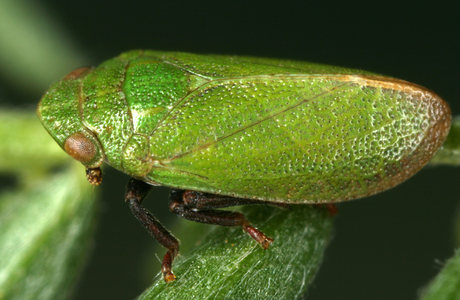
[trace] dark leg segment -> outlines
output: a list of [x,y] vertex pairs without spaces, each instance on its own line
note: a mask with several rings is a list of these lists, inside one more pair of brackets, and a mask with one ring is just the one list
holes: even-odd
[[330,216],[332,217],[338,214],[338,210],[337,206],[333,203],[327,203],[325,204],[313,204],[313,206],[315,206],[319,208],[326,208],[328,211]]
[[149,211],[143,207],[141,203],[150,190],[152,186],[142,181],[132,178],[131,178],[128,183],[125,196],[125,200],[129,205],[134,215],[148,231],[160,244],[168,249],[163,259],[162,266],[162,272],[164,276],[164,281],[169,282],[174,281],[176,277],[172,272],[171,268],[173,260],[178,253],[179,249],[179,243],[177,239],[173,237]]
[[270,202],[222,196],[202,193],[194,191],[188,191],[173,189],[170,195],[170,210],[174,213],[186,219],[197,222],[216,225],[227,226],[242,226],[243,229],[266,250],[274,240],[268,237],[256,228],[252,227],[242,213],[236,212],[213,210],[213,208],[229,207],[231,206],[255,204],[275,204]]
[[186,206],[191,207],[202,210],[207,210],[216,208],[220,208],[236,206],[245,205],[269,205],[278,206],[284,208],[290,209],[289,205],[285,203],[279,203],[266,201],[232,197],[213,194],[204,193],[195,191],[187,190],[172,189],[170,195],[170,199],[176,198],[182,198],[182,200]]
[[86,176],[89,183],[95,186],[98,186],[102,181],[102,172],[99,166],[96,168],[86,168]]
[[337,206],[333,203],[330,203],[326,204],[326,206],[329,212],[330,216],[334,216],[338,214],[338,210]]

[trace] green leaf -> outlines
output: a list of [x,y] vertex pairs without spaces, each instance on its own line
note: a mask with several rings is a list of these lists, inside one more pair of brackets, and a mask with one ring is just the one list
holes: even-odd
[[460,165],[460,116],[457,116],[452,119],[452,124],[448,135],[445,141],[442,146],[435,155],[430,162],[430,165],[436,165],[440,164],[456,166]]
[[[177,278],[175,282],[169,284],[165,284],[160,273],[156,278],[156,282],[143,293],[138,299],[275,299],[293,299],[298,298],[304,294],[315,275],[321,262],[324,250],[328,243],[332,226],[332,218],[327,210],[319,207],[300,205],[293,205],[291,210],[274,207],[250,206],[242,210],[253,225],[257,224],[258,228],[276,240],[268,250],[264,250],[239,228],[216,227],[198,242],[194,249],[189,253],[178,258],[173,265],[173,269]],[[203,234],[202,226],[192,225],[191,229],[186,227],[181,235],[198,236]]]
[[[53,165],[53,153],[59,152],[49,149],[58,147],[55,143],[39,125],[34,112],[22,113],[14,111],[0,113],[0,140],[5,141],[0,148],[0,169],[4,174],[15,175],[19,181],[15,189],[10,188],[0,194],[0,299],[61,299],[68,295],[83,265],[91,237],[96,205],[94,192],[82,174],[84,168],[76,163],[68,163],[59,172],[51,173],[48,168]],[[54,158],[62,163],[61,150]],[[40,178],[29,174],[43,174]],[[32,166],[32,170],[27,171],[28,166]],[[45,159],[50,161],[44,163]]]
[[4,108],[0,110],[0,136],[1,140],[0,147],[0,173],[14,175],[20,180],[20,184],[27,184],[46,175],[51,169],[69,162],[69,156],[56,144],[43,127],[33,111],[27,111],[13,110]]
[[13,84],[26,91],[42,92],[53,82],[63,77],[71,70],[88,64],[88,59],[84,54],[88,51],[79,51],[75,43],[63,29],[63,25],[55,18],[42,1],[20,0],[1,0],[0,5],[0,57],[0,73]]
[[423,293],[422,300],[451,300],[460,299],[460,251],[456,251],[454,257],[449,260],[441,271],[438,275],[429,285]]

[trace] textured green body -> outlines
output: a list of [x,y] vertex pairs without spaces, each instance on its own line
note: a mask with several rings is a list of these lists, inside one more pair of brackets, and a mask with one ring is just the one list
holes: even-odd
[[394,186],[411,176],[426,164],[443,142],[449,130],[451,117],[448,105],[433,92],[414,84],[357,70],[300,62],[243,57],[213,56],[147,51],[132,51],[108,61],[75,80],[65,80],[55,84],[42,99],[37,112],[45,127],[61,146],[69,135],[83,130],[92,134],[100,144],[99,155],[88,166],[99,166],[102,156],[112,166],[136,178],[154,184],[240,197],[294,203],[336,202],[370,195]]

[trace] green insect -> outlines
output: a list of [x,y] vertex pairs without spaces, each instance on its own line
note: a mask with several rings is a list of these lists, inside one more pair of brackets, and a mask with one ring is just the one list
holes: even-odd
[[240,226],[265,249],[274,241],[249,224],[242,213],[216,210],[225,207],[249,204],[273,204],[278,205],[331,203],[364,197],[389,189],[409,178],[427,163],[444,141],[450,128],[451,116],[449,106],[432,91],[411,83],[358,70],[287,60],[150,51],[131,51],[105,62],[98,67],[77,69],[52,86],[41,100],[36,112],[47,131],[67,153],[86,167],[88,180],[96,186],[102,181],[100,167],[103,161],[131,176],[125,198],[134,214],[148,231],[168,250],[163,260],[162,270],[166,283],[176,279],[170,268],[179,248],[178,242],[141,203],[153,185],[171,186],[170,210],[180,216],[193,221],[226,226]]

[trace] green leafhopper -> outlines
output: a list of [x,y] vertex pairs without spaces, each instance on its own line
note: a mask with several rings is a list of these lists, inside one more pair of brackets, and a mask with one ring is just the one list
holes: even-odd
[[444,141],[450,128],[451,116],[449,106],[432,91],[412,83],[359,70],[286,60],[152,51],[131,51],[105,62],[96,68],[81,68],[71,73],[51,87],[41,100],[36,112],[48,132],[66,152],[86,166],[89,181],[96,185],[102,181],[100,166],[104,160],[113,167],[131,176],[125,197],[134,214],[148,231],[168,250],[163,260],[162,272],[167,283],[176,279],[170,268],[179,248],[178,242],[141,204],[153,184],[172,187],[170,207],[171,211],[189,220],[226,226],[240,226],[265,249],[274,241],[249,224],[241,213],[216,210],[225,207],[248,204],[273,204],[282,206],[291,203],[331,203],[365,197],[393,187],[413,175],[427,163]]

